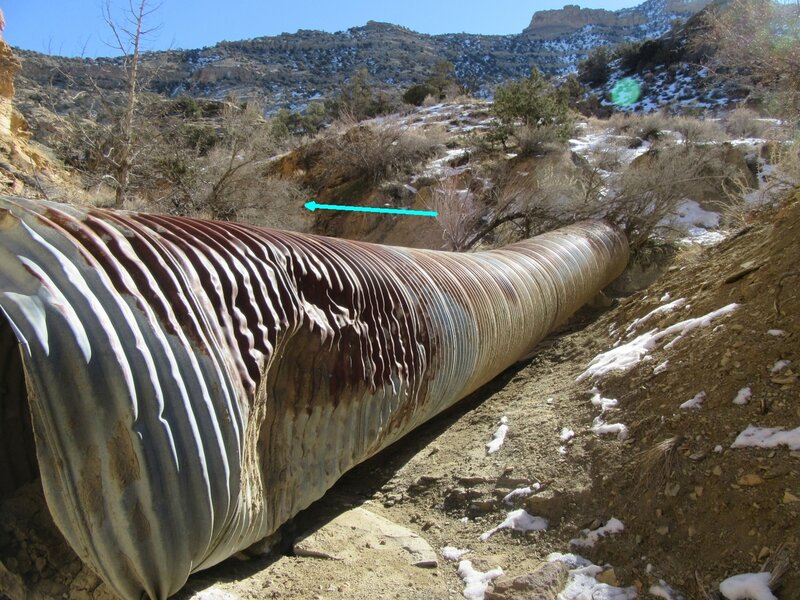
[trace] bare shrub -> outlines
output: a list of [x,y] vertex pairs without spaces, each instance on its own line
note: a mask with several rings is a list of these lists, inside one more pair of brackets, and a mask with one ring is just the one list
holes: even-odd
[[[623,148],[627,148],[630,143],[624,143],[621,145],[617,143],[605,144],[592,148],[590,155],[590,162],[599,169],[606,172],[615,172],[622,168],[624,152]],[[624,142],[626,138],[621,137],[614,139],[614,142]]]
[[458,178],[452,177],[441,180],[433,191],[428,205],[430,210],[437,212],[436,220],[442,231],[443,238],[448,248],[454,251],[461,251],[465,250],[475,224],[477,213],[477,209],[473,195],[468,189],[462,189],[459,184]]
[[771,158],[771,162],[777,166],[777,172],[772,176],[777,180],[776,182],[787,187],[800,185],[800,138],[797,138],[789,143],[775,145]]
[[771,2],[764,0],[732,0],[703,13],[707,32],[703,42],[713,47],[713,67],[726,79],[735,81],[750,92],[750,100],[771,104],[782,114],[795,121],[800,113],[800,7],[797,3]]
[[681,135],[685,143],[698,143],[720,141],[727,139],[727,135],[721,126],[717,122],[686,116],[681,116],[673,119],[671,125],[673,129]]
[[407,130],[395,124],[385,124],[381,126],[360,125],[350,129],[341,135],[335,135],[322,140],[320,160],[324,160],[323,170],[317,184],[323,185],[327,182],[362,179],[372,184],[408,169],[422,160],[435,154],[440,145],[439,138],[435,135],[429,136],[418,130]]
[[688,187],[704,178],[701,174],[703,163],[699,151],[690,147],[651,151],[643,162],[634,164],[621,174],[613,184],[614,192],[605,200],[602,212],[606,218],[622,227],[634,252],[640,249],[654,236],[670,239],[675,232],[669,221],[686,195]]
[[275,152],[278,147],[268,123],[263,121],[261,107],[250,101],[243,107],[230,102],[224,107],[221,131],[221,138],[197,165],[190,195],[194,205],[193,210],[207,210],[217,219],[235,219],[239,205],[246,194],[259,192],[256,183],[260,176],[260,169]]
[[335,135],[344,133],[354,128],[359,126],[360,121],[356,114],[346,106],[342,106],[339,110],[336,117],[332,122],[329,131],[330,133]]
[[513,172],[501,176],[495,186],[490,189],[486,203],[488,207],[465,246],[469,248],[492,235],[495,242],[501,243],[527,238],[597,214],[597,203],[603,183],[597,169],[583,171],[562,162],[552,160],[530,173],[524,174]]
[[564,148],[566,144],[566,138],[563,125],[542,125],[538,126],[523,126],[515,127],[512,134],[518,143],[515,149],[520,155],[532,155],[543,154],[550,152],[558,151]]
[[748,108],[736,108],[728,113],[725,119],[725,128],[730,135],[736,138],[762,138],[768,129],[768,124],[759,119],[758,113]]
[[300,184],[292,180],[269,177],[260,177],[255,181],[253,186],[243,192],[232,206],[233,212],[233,217],[236,221],[258,226],[303,232],[310,231],[313,220],[312,214],[308,211],[301,209],[311,196]]
[[439,150],[445,147],[449,137],[444,126],[438,125],[424,128],[405,128],[398,142],[401,147],[399,153],[409,155],[413,157],[427,157],[432,156]]
[[754,212],[763,207],[782,202],[800,183],[800,139],[792,142],[774,142],[766,144],[761,148],[763,159],[759,161],[758,178],[757,190],[743,177],[735,178],[725,186],[729,205],[723,213],[723,218],[735,224],[742,224],[750,220]]
[[616,134],[633,136],[644,141],[655,141],[663,137],[663,133],[672,129],[673,125],[672,120],[669,116],[659,112],[660,113],[636,114],[637,115],[615,113],[608,121],[608,125]]

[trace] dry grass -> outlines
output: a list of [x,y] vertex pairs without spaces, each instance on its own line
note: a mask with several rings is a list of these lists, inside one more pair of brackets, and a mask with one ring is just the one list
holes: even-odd
[[435,155],[441,146],[441,135],[436,131],[428,133],[419,129],[408,129],[392,123],[384,124],[379,126],[363,125],[354,126],[339,135],[333,134],[321,139],[316,149],[320,161],[324,163],[320,170],[319,185],[327,185],[333,182],[362,179],[373,185],[398,173],[408,171],[422,161]]
[[517,143],[515,150],[521,155],[541,155],[550,152],[557,152],[565,148],[566,144],[563,132],[563,126],[551,125],[542,125],[540,126],[522,126],[514,128],[513,136]]
[[685,116],[680,116],[671,120],[670,127],[671,129],[680,133],[685,143],[698,143],[720,141],[726,140],[728,136],[723,128],[718,122]]
[[679,447],[683,438],[679,435],[662,440],[650,448],[641,452],[635,460],[640,473],[637,484],[637,489],[647,486],[653,488],[662,488],[672,475]]
[[607,126],[620,135],[631,136],[642,140],[651,142],[669,140],[668,132],[678,132],[686,143],[699,143],[717,141],[722,141],[729,139],[724,128],[715,121],[689,116],[671,116],[660,112],[641,115],[633,115],[616,113],[608,119]]
[[759,116],[757,112],[747,108],[736,108],[728,113],[725,118],[725,128],[730,135],[735,138],[759,138],[763,137],[769,127],[766,122],[759,120]]
[[608,119],[607,124],[617,135],[624,135],[633,136],[645,141],[656,141],[662,137],[664,132],[672,129],[672,120],[667,114],[659,113],[638,114],[634,115],[628,114],[616,113]]

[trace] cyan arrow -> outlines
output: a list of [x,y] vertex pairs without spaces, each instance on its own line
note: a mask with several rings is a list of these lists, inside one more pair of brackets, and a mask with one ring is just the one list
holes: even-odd
[[312,200],[308,202],[304,205],[308,210],[313,212],[318,209],[325,210],[333,210],[374,213],[394,214],[416,216],[436,217],[439,214],[435,211],[427,211],[407,209],[387,208],[368,207],[341,205],[319,204]]

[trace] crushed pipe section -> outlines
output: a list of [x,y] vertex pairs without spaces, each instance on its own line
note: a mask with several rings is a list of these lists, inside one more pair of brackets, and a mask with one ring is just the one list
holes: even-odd
[[[70,546],[121,598],[163,600],[180,589],[190,574],[213,565],[259,541],[324,494],[341,475],[461,399],[531,352],[535,344],[622,272],[629,255],[624,235],[602,222],[585,222],[496,250],[465,254],[397,248],[205,220],[87,208],[5,197],[0,202],[0,307],[17,340],[24,368],[39,471],[51,515]],[[20,476],[30,478],[29,465]]]

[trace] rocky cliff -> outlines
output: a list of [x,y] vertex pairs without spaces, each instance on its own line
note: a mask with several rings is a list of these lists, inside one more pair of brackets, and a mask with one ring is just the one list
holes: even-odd
[[[658,37],[668,31],[674,22],[692,13],[709,0],[648,0],[637,7],[616,11],[584,9],[572,4],[558,11],[541,11],[535,14],[529,27],[519,35],[446,34],[429,36],[387,23],[373,22],[336,33],[302,30],[295,33],[222,43],[202,49],[147,53],[143,57],[143,68],[151,71],[149,90],[167,96],[187,95],[219,99],[230,93],[244,99],[256,98],[271,111],[281,107],[301,109],[310,101],[335,94],[359,68],[366,68],[377,86],[396,90],[427,80],[439,60],[446,59],[454,63],[456,77],[479,95],[490,96],[494,87],[507,80],[527,76],[533,66],[547,73],[566,73],[574,70],[577,62],[596,46]],[[55,106],[56,112],[76,110],[76,106],[96,101],[96,87],[111,97],[125,88],[121,61],[112,58],[80,59],[49,56],[27,51],[18,51],[24,66],[17,80],[20,90],[18,104],[29,118],[43,105]]]
[[602,29],[626,29],[646,26],[653,21],[686,17],[697,12],[710,3],[711,0],[650,0],[634,8],[615,11],[596,9],[582,8],[578,5],[565,5],[562,9],[538,11],[533,15],[530,25],[523,31],[523,35],[540,39],[556,39],[587,27]]
[[566,5],[562,9],[539,11],[534,14],[530,24],[524,31],[525,35],[546,39],[553,39],[578,30],[587,26],[618,27],[627,27],[641,24],[646,21],[646,14],[630,12],[623,13],[600,9],[581,8],[577,5]]
[[13,81],[15,76],[21,67],[20,61],[14,55],[7,43],[0,38],[0,134],[10,135],[14,118],[14,111],[12,101],[14,94],[14,86]]
[[68,180],[69,176],[59,165],[48,156],[48,151],[30,140],[31,134],[27,121],[15,104],[15,78],[21,68],[21,63],[9,45],[0,36],[0,193],[7,193],[37,197],[48,196],[48,190],[72,188]]

